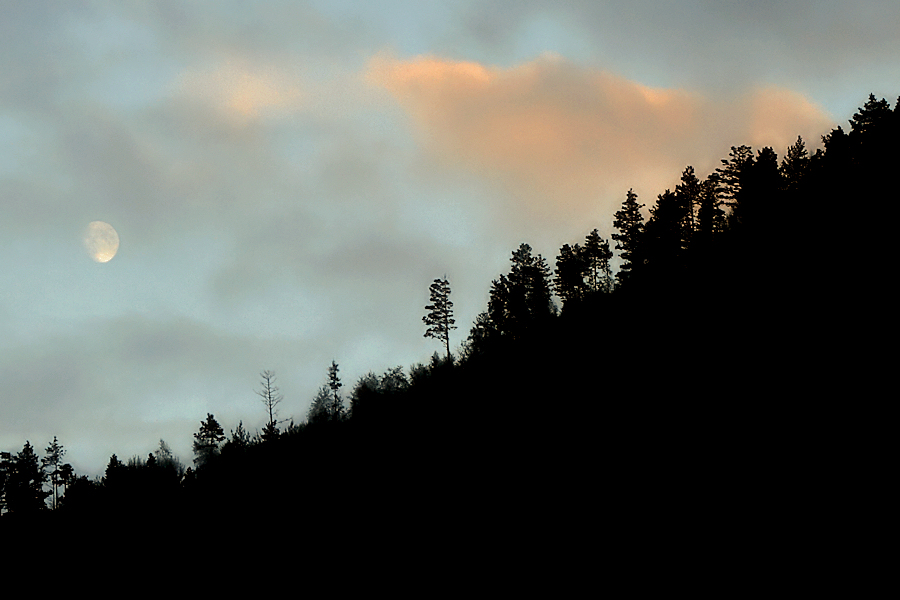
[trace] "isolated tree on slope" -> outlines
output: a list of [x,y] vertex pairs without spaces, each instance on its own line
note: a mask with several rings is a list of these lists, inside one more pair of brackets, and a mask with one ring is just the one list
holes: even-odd
[[263,430],[263,436],[266,440],[277,436],[278,432],[277,427],[277,414],[276,407],[282,401],[283,397],[279,392],[279,388],[275,384],[275,372],[267,370],[260,373],[262,389],[255,392],[260,396],[268,414],[268,421]]
[[451,359],[449,336],[451,330],[456,329],[452,310],[453,302],[449,299],[450,293],[450,285],[446,277],[442,279],[435,279],[430,287],[430,303],[424,308],[430,312],[423,317],[423,321],[428,326],[424,336],[433,338],[444,343],[446,348],[448,359]]

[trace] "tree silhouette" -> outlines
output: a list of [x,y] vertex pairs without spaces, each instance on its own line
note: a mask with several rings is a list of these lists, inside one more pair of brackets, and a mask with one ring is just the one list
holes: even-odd
[[584,253],[580,245],[576,243],[573,247],[565,243],[561,248],[556,260],[556,267],[554,281],[554,291],[563,302],[563,308],[569,306],[582,300],[587,292],[587,288],[585,284],[585,274],[588,269]]
[[517,250],[513,251],[511,258],[511,267],[508,279],[508,289],[507,308],[517,333],[523,332],[533,324],[545,321],[555,310],[551,296],[550,270],[546,260],[539,254],[533,256],[530,244],[522,243]]
[[236,428],[231,431],[231,436],[225,443],[222,448],[222,454],[235,453],[239,454],[245,451],[251,444],[251,439],[250,435],[243,426],[242,419]]
[[343,384],[338,375],[339,368],[336,362],[333,360],[331,365],[328,369],[328,386],[331,393],[331,400],[328,406],[328,412],[330,420],[335,421],[339,421],[343,419],[344,415],[344,411],[343,402],[339,391]]
[[851,132],[862,133],[866,133],[876,128],[881,124],[890,120],[892,113],[889,103],[883,98],[877,101],[875,95],[870,93],[868,99],[863,106],[853,116],[850,122],[851,126]]
[[621,250],[620,256],[622,263],[616,275],[616,279],[619,285],[623,284],[631,275],[639,262],[638,253],[644,228],[644,218],[640,210],[644,205],[637,202],[637,195],[630,188],[620,210],[615,213],[613,225],[619,232],[612,234],[612,238],[616,241],[615,250]]
[[63,496],[67,492],[69,488],[76,479],[76,474],[72,465],[68,463],[64,463],[60,468],[59,472],[60,482],[63,487]]
[[695,173],[693,166],[687,166],[681,175],[681,182],[676,187],[675,193],[678,200],[678,204],[682,217],[680,230],[685,250],[690,242],[696,226],[697,212],[701,198],[702,185]]
[[5,493],[10,475],[12,471],[12,455],[8,452],[0,452],[0,515],[2,515],[5,510]]
[[115,481],[120,475],[124,467],[124,466],[118,458],[116,454],[112,454],[105,470],[104,478],[103,478],[105,485]]
[[34,514],[46,509],[45,499],[52,493],[43,489],[43,485],[46,479],[41,463],[30,442],[26,441],[23,449],[12,458],[10,471],[7,477],[5,495],[5,507],[10,514],[26,515]]
[[201,422],[200,428],[198,432],[194,434],[193,450],[195,455],[194,462],[198,467],[206,464],[215,456],[219,453],[220,444],[225,440],[225,437],[223,429],[211,413],[208,413],[206,420]]
[[612,275],[609,261],[613,258],[612,252],[609,247],[609,242],[600,236],[598,230],[594,229],[586,238],[583,249],[584,261],[586,267],[590,291],[594,293],[600,292],[607,293],[612,292]]
[[435,279],[430,287],[430,303],[424,307],[430,312],[424,316],[423,320],[428,327],[423,337],[430,337],[445,343],[448,360],[451,358],[449,336],[451,330],[456,329],[452,310],[453,302],[449,299],[450,293],[450,285],[445,275],[444,279]]
[[738,200],[742,186],[742,178],[745,171],[753,162],[753,152],[749,146],[744,145],[736,147],[732,146],[728,159],[721,159],[722,167],[716,169],[718,186],[717,195],[722,199],[725,206],[733,209]]
[[154,453],[158,467],[170,471],[173,475],[179,479],[184,475],[185,467],[172,451],[168,444],[160,438],[158,448]]
[[701,252],[706,253],[710,248],[713,238],[724,230],[724,218],[725,214],[721,207],[722,203],[718,196],[717,191],[718,183],[717,176],[714,172],[701,185],[696,227],[692,241],[699,245]]
[[260,384],[262,388],[256,392],[261,398],[266,410],[268,417],[268,421],[264,429],[264,435],[273,436],[277,436],[277,414],[276,407],[282,401],[283,397],[279,392],[279,388],[275,384],[275,373],[269,370],[265,370],[260,373],[261,380]]
[[687,204],[681,201],[676,193],[667,190],[659,195],[655,204],[650,210],[651,215],[644,229],[641,253],[646,270],[656,283],[662,278],[670,281],[680,276],[685,262],[685,255],[688,244],[685,222],[685,218],[688,213]]
[[797,141],[787,149],[786,154],[779,167],[783,182],[783,188],[790,192],[797,192],[809,170],[810,164],[810,158],[802,137],[798,136]]
[[350,397],[350,415],[353,420],[364,420],[373,414],[374,408],[379,392],[379,383],[377,375],[370,371],[358,379],[351,392]]
[[332,397],[329,387],[323,384],[319,389],[310,406],[308,413],[307,419],[309,423],[320,423],[328,421],[329,417],[329,408],[332,401]]
[[45,450],[46,455],[42,459],[42,467],[47,470],[47,479],[50,484],[52,492],[52,508],[57,509],[59,498],[58,492],[62,482],[61,470],[62,464],[62,459],[66,452],[65,448],[59,443],[55,435],[53,440]]

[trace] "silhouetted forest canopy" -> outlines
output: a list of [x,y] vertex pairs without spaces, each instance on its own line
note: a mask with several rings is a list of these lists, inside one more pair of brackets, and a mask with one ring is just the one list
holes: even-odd
[[92,478],[73,472],[62,440],[7,449],[0,455],[0,526],[87,523],[98,527],[129,523],[169,527],[193,522],[200,515],[224,529],[227,524],[303,522],[305,534],[355,531],[375,524],[415,522],[433,532],[480,520],[509,520],[516,511],[557,511],[560,522],[579,527],[603,494],[624,505],[649,507],[660,492],[677,497],[696,485],[726,496],[740,487],[728,476],[761,469],[808,416],[802,405],[789,400],[796,376],[796,355],[816,339],[808,310],[811,303],[841,302],[861,272],[835,240],[865,202],[897,195],[888,170],[900,129],[900,107],[871,96],[848,123],[822,136],[822,148],[811,153],[801,137],[779,157],[775,149],[734,146],[716,170],[703,176],[687,165],[674,188],[647,199],[625,189],[607,240],[596,223],[586,223],[583,240],[563,240],[556,257],[542,257],[525,242],[511,251],[509,269],[490,282],[488,303],[466,334],[455,334],[450,278],[434,279],[422,318],[438,349],[426,362],[342,382],[338,361],[328,366],[308,414],[300,421],[280,419],[276,373],[263,371],[257,391],[268,419],[261,432],[250,433],[241,422],[224,428],[212,413],[198,416],[191,460],[183,462],[163,441],[145,457],[111,457],[102,477]]

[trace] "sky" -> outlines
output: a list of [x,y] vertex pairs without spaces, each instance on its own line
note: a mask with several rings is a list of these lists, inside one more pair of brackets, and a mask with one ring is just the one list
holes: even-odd
[[[27,439],[41,452],[56,435],[78,473],[97,477],[114,452],[122,460],[151,453],[162,439],[189,465],[192,435],[211,412],[228,432],[240,422],[257,432],[268,418],[258,395],[261,370],[274,370],[283,397],[278,417],[301,421],[334,359],[348,393],[361,375],[426,361],[442,344],[423,336],[429,284],[436,278],[448,277],[458,327],[450,341],[456,349],[487,302],[491,280],[508,271],[510,253],[524,241],[553,264],[561,244],[580,242],[595,227],[608,238],[614,213],[631,187],[648,206],[691,165],[704,178],[735,145],[772,146],[780,157],[799,135],[814,149],[831,129],[846,122],[871,93],[894,104],[900,91],[900,4],[895,1],[535,1],[275,0],[250,3],[222,0],[4,2],[0,30],[0,450],[18,452]],[[89,222],[109,222],[119,235],[118,253],[106,263],[93,261],[82,241]]]

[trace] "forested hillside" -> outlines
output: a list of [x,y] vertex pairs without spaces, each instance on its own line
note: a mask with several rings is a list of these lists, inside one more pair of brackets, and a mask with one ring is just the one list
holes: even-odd
[[93,479],[75,473],[65,461],[64,440],[53,439],[43,451],[27,440],[21,449],[8,448],[0,460],[0,526],[90,523],[93,528],[126,523],[175,529],[205,519],[223,527],[301,522],[307,536],[418,524],[425,536],[489,521],[508,528],[527,527],[550,512],[565,526],[579,527],[595,517],[596,509],[656,512],[661,494],[670,508],[703,490],[704,502],[719,498],[710,511],[724,510],[733,494],[760,494],[742,484],[784,458],[809,416],[798,359],[822,338],[822,329],[809,307],[838,305],[850,296],[867,258],[850,259],[845,221],[862,222],[860,207],[898,195],[888,170],[900,129],[900,107],[871,96],[848,123],[822,136],[823,147],[811,153],[802,138],[786,149],[734,147],[716,171],[702,176],[687,165],[676,188],[646,199],[623,189],[621,208],[613,215],[611,240],[601,237],[597,223],[586,223],[583,240],[561,240],[557,257],[540,256],[526,242],[511,250],[509,270],[490,282],[490,301],[467,332],[456,333],[450,280],[435,279],[423,322],[441,351],[420,364],[342,382],[338,363],[333,363],[306,419],[284,423],[276,418],[280,398],[274,373],[263,372],[258,391],[270,418],[261,432],[247,432],[241,423],[227,432],[212,414],[200,415],[189,466],[162,444],[145,457],[110,457],[104,476]]

